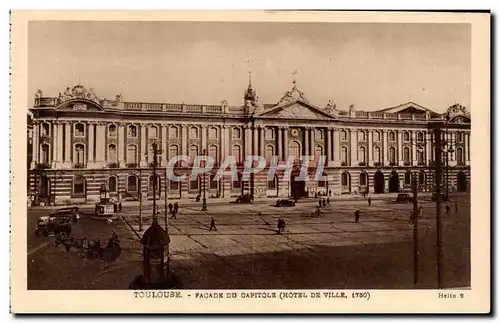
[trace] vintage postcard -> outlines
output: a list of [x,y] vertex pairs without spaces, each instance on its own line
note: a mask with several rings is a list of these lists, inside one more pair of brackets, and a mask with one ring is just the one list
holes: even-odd
[[490,312],[490,170],[490,13],[321,12],[77,12],[13,11],[11,23],[12,118],[11,311],[22,313],[486,313]]

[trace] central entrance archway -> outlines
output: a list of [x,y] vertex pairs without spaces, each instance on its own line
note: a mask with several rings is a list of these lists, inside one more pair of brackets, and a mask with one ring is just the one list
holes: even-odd
[[381,171],[377,171],[374,175],[374,191],[377,195],[378,194],[384,193],[385,183],[384,176],[382,172]]
[[400,186],[399,176],[397,172],[395,171],[394,170],[391,174],[389,181],[389,192],[392,193],[399,192],[399,184]]
[[457,175],[457,191],[460,192],[466,192],[467,190],[467,179],[465,173],[462,171],[460,171]]
[[304,180],[300,180],[300,172],[293,172],[291,175],[291,187],[290,196],[294,197],[299,198],[305,197],[305,182]]

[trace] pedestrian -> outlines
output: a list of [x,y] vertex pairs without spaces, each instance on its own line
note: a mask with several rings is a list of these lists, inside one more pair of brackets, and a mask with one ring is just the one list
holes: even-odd
[[359,209],[358,211],[357,209],[355,212],[355,223],[359,223],[360,213]]
[[172,214],[170,218],[171,219],[176,219],[176,213],[177,213],[175,209],[175,207],[172,212]]
[[445,205],[445,207],[446,213],[449,214],[450,212],[450,207],[448,203]]
[[331,198],[331,189],[329,189],[329,195]]
[[118,209],[121,213],[122,209],[122,203],[123,197],[121,191],[118,195]]
[[211,219],[209,231],[213,231],[211,230],[217,231],[217,229],[215,224],[215,220],[212,216]]
[[368,205],[371,206],[371,197],[368,197]]
[[282,223],[281,220],[282,222],[281,218],[278,218],[277,225],[277,234],[280,234],[281,232]]
[[318,209],[322,206],[321,201],[320,199],[318,202]]
[[179,211],[179,204],[176,202],[175,202],[173,207],[174,207],[175,214],[176,213],[180,212]]
[[168,204],[169,214],[172,214],[173,206],[173,204],[171,203]]
[[327,205],[330,206],[330,201],[329,197],[327,197],[326,202]]

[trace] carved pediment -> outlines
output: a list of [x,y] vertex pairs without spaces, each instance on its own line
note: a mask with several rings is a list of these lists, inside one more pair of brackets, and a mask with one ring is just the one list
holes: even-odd
[[326,120],[333,119],[333,117],[322,111],[313,107],[300,102],[296,102],[282,107],[277,107],[273,109],[262,114],[261,116],[266,117],[288,119],[298,119],[321,120]]
[[464,117],[468,119],[470,119],[470,114],[468,110],[463,106],[459,104],[455,104],[455,105],[450,106],[447,111],[447,114],[450,119],[450,120],[455,118],[459,116]]

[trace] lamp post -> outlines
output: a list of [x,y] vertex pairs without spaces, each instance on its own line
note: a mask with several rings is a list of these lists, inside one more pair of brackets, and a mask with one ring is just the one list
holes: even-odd
[[156,142],[153,142],[152,146],[153,150],[153,159],[152,163],[153,171],[153,219],[152,219],[155,224],[157,220],[156,215],[156,190],[157,180],[156,173],[157,155],[158,151]]
[[[204,172],[203,177],[203,192],[202,207],[202,211],[207,211],[206,194],[206,172]],[[202,154],[202,155],[206,156],[206,149],[203,149]],[[203,166],[205,169],[206,160],[203,160]]]
[[419,215],[418,206],[418,195],[417,182],[418,182],[416,173],[413,173],[412,179],[413,201],[413,214],[412,212],[413,220],[413,243],[414,265],[414,285],[416,286],[418,282],[419,259],[418,244],[418,219]]
[[139,178],[138,182],[139,188],[138,187],[139,197],[139,227],[138,231],[141,232],[142,232],[143,228],[142,227],[142,170],[140,167],[139,172]]

